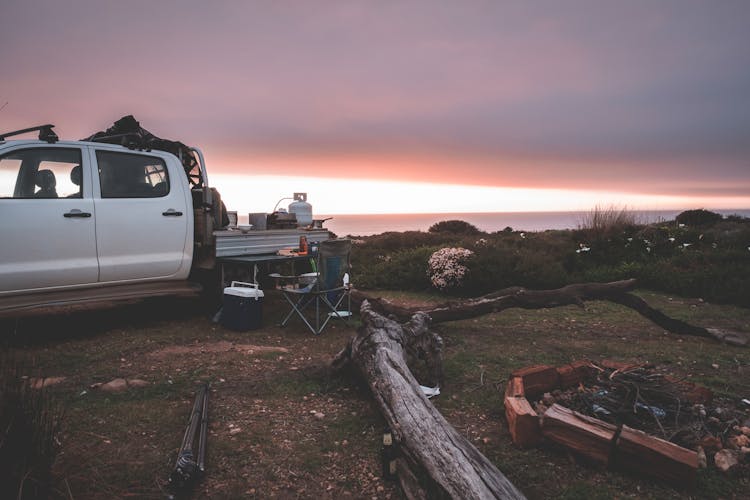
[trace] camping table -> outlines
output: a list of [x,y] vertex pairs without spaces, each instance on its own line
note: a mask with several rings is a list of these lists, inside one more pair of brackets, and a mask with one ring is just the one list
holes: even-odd
[[263,254],[249,255],[225,257],[221,257],[217,259],[220,266],[220,275],[222,287],[224,283],[224,266],[228,264],[241,266],[245,265],[249,266],[252,265],[277,263],[286,262],[293,262],[310,259],[313,255],[299,255],[295,254],[281,255],[275,253],[271,254]]

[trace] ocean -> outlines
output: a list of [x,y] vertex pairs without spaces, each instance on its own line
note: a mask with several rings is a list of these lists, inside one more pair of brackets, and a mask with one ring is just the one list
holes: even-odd
[[[474,225],[482,231],[491,232],[500,231],[510,226],[513,230],[533,232],[551,229],[574,229],[580,226],[589,211],[571,211],[569,212],[519,212],[473,213],[411,214],[379,214],[325,215],[314,214],[315,219],[333,217],[324,223],[324,227],[330,230],[339,236],[366,236],[391,231],[401,232],[410,230],[427,231],[430,226],[440,221],[449,220],[462,220]],[[657,222],[661,220],[672,220],[683,210],[645,211],[634,210],[638,223]],[[739,215],[750,218],[750,209],[739,209],[735,210],[713,210],[724,215]]]

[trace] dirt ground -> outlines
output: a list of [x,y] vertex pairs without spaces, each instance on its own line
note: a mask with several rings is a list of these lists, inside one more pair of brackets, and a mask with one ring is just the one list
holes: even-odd
[[[194,498],[403,498],[397,484],[382,478],[380,452],[384,423],[366,388],[354,373],[331,374],[327,365],[358,327],[356,316],[349,324],[337,321],[316,338],[297,321],[283,329],[276,325],[286,311],[281,297],[271,291],[265,298],[263,329],[237,333],[212,322],[212,313],[195,301],[156,301],[112,310],[4,323],[4,335],[14,353],[26,361],[29,377],[62,379],[44,388],[66,408],[55,467],[55,496],[62,498],[163,498],[197,388],[202,381],[211,383],[210,397],[207,475],[195,488]],[[545,448],[520,450],[513,447],[504,421],[501,390],[511,370],[537,363],[560,364],[582,358],[611,358],[663,364],[729,398],[750,397],[750,358],[748,350],[719,345],[707,340],[668,334],[631,311],[612,304],[595,302],[582,309],[571,306],[539,311],[510,310],[476,319],[439,325],[435,329],[444,337],[446,383],[435,403],[452,424],[467,437],[530,498],[740,498],[750,491],[748,475],[701,471],[696,491],[682,491],[644,479],[592,468],[558,450]],[[670,314],[704,326],[728,327],[750,333],[750,311],[644,292],[643,297]],[[96,386],[118,378],[148,382],[140,388],[134,383],[122,392],[107,392]],[[409,304],[437,300],[432,296],[385,294]]]

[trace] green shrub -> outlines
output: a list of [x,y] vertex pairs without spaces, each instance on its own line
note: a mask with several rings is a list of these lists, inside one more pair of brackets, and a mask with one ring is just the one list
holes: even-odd
[[475,226],[467,222],[460,220],[448,220],[446,221],[441,221],[432,225],[427,231],[431,233],[441,233],[443,232],[461,234],[479,234],[481,231]]
[[426,273],[428,259],[433,252],[437,250],[437,247],[420,247],[418,248],[411,248],[387,254],[380,254],[371,259],[366,264],[358,265],[360,261],[353,256],[353,273],[356,287],[364,289],[383,289],[419,291],[429,289],[431,285]]
[[722,215],[720,214],[703,209],[696,209],[684,211],[677,216],[676,221],[680,224],[684,224],[688,226],[705,226],[714,224],[722,220]]
[[661,223],[644,226],[619,225],[617,230],[593,232],[589,229],[524,233],[509,231],[477,235],[445,232],[431,233],[420,232],[390,233],[364,238],[362,243],[355,246],[352,255],[355,285],[361,288],[405,290],[430,290],[431,286],[426,274],[427,262],[433,251],[445,247],[464,247],[474,252],[464,285],[451,293],[467,296],[476,296],[511,286],[520,286],[536,289],[556,288],[570,283],[591,281],[602,282],[636,278],[643,287],[685,296],[700,297],[713,302],[750,306],[750,224],[736,221],[723,221],[710,227],[681,227],[673,223]]

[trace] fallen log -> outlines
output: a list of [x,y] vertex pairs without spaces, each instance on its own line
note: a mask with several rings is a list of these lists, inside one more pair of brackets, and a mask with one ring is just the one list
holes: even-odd
[[398,477],[403,490],[408,498],[524,498],[521,492],[485,457],[463,436],[453,428],[423,394],[407,363],[407,353],[421,351],[433,366],[433,374],[440,371],[435,365],[440,365],[442,343],[439,337],[428,329],[430,320],[427,314],[417,312],[404,325],[376,313],[366,299],[360,307],[363,326],[345,348],[336,356],[333,367],[354,366],[366,381],[390,429],[399,452],[396,465]]
[[681,335],[690,335],[710,338],[736,346],[746,347],[749,342],[747,335],[741,332],[695,326],[670,317],[650,306],[642,299],[630,293],[636,287],[636,279],[631,279],[614,282],[571,284],[555,290],[530,290],[520,287],[507,288],[477,298],[448,302],[427,308],[407,308],[396,305],[384,299],[371,297],[357,290],[352,290],[352,300],[356,305],[367,299],[376,311],[404,322],[418,312],[423,312],[430,316],[432,323],[438,323],[471,318],[512,308],[537,309],[573,305],[583,306],[585,301],[594,300],[607,300],[632,309],[669,332]]

